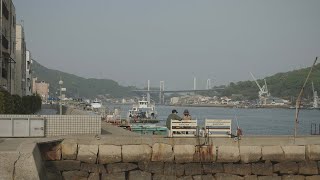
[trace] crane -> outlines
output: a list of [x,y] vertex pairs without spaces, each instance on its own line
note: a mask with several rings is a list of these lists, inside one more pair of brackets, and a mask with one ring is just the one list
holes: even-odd
[[251,75],[257,85],[259,89],[258,95],[259,93],[260,104],[266,104],[266,100],[269,96],[270,98],[270,93],[269,93],[266,81],[266,79],[264,79],[264,86],[263,84],[262,88],[252,73],[250,72]]

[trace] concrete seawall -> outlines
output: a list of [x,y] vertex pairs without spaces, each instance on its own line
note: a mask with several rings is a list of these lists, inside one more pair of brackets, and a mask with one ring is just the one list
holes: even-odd
[[[301,137],[298,144],[294,144],[289,137],[269,137],[268,144],[258,143],[258,139],[263,140],[268,140],[267,137],[249,137],[244,140],[244,145],[240,142],[235,142],[225,138],[211,139],[209,143],[205,144],[206,139],[180,138],[170,138],[144,137],[140,137],[122,137],[107,139],[103,136],[99,140],[91,138],[69,138],[56,145],[53,149],[59,149],[61,150],[49,159],[43,162],[49,179],[80,179],[84,178],[91,179],[173,179],[236,179],[259,179],[320,179],[320,142],[317,138],[311,137]],[[52,154],[52,151],[42,152]]]
[[[14,179],[19,180],[25,179],[27,180],[47,179],[47,176],[43,162],[43,158],[42,158],[40,149],[38,148],[38,144],[32,139],[24,139],[21,138],[17,139],[8,139],[0,143],[0,180]],[[46,139],[46,143],[50,143],[48,139]]]
[[0,179],[98,179],[188,179],[213,179],[217,180],[224,179],[246,179],[250,180],[261,179],[320,179],[320,142],[318,137],[299,137],[294,142],[292,137],[245,137],[240,141],[236,142],[228,138],[212,138],[208,140],[200,138],[171,138],[123,135],[117,136],[111,134],[98,137],[85,135],[38,139],[10,139],[0,143],[7,146],[12,146],[13,142],[20,141],[13,149],[0,149]]
[[[68,106],[62,105],[62,114],[65,115],[92,115],[92,113],[88,111],[82,110],[78,108],[72,106]],[[57,113],[58,114],[59,114],[60,108],[59,104],[43,104],[42,107],[42,109],[55,109]]]
[[81,110],[73,107],[65,106],[63,108],[63,114],[66,115],[90,115],[90,112]]

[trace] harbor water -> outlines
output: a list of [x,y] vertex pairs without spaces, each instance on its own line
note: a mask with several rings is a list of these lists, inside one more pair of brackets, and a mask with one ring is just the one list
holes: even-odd
[[[178,111],[178,115],[182,116],[184,109],[188,109],[191,114],[193,119],[197,119],[199,127],[204,127],[205,119],[232,119],[232,128],[234,133],[238,123],[243,132],[244,135],[293,135],[294,131],[295,113],[295,109],[273,109],[261,108],[253,109],[231,108],[205,107],[185,107],[163,106],[157,106],[156,109],[158,113],[158,119],[162,120],[157,124],[164,126],[167,116],[171,113],[172,109],[176,109]],[[299,117],[298,131],[297,135],[310,135],[311,131],[311,124],[316,122],[317,126],[317,132],[319,127],[320,121],[320,110],[300,110]],[[107,106],[111,109],[116,107],[121,109],[121,116],[125,118],[127,113],[131,106],[129,105]]]

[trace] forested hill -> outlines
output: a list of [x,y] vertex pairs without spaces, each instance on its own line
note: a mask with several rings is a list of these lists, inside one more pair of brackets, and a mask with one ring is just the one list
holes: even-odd
[[[70,97],[80,97],[93,98],[98,96],[96,95],[104,95],[108,94],[113,97],[126,97],[136,95],[131,92],[131,88],[121,86],[116,82],[112,80],[106,79],[83,78],[72,74],[46,68],[37,62],[33,60],[33,76],[50,83],[50,94],[54,96],[59,88],[58,82],[61,77],[64,82],[63,87],[67,87],[67,95]],[[268,88],[272,96],[285,98],[289,100],[293,97],[297,97],[306,78],[310,68],[306,68],[283,73],[279,73],[265,78],[267,82]],[[230,96],[233,94],[242,94],[247,99],[254,99],[258,98],[258,93],[259,89],[254,81],[240,81],[235,83],[231,83],[228,85],[222,87],[226,88],[222,91],[221,95]],[[304,97],[312,97],[312,91],[311,82],[314,82],[315,89],[320,93],[320,64],[317,64],[314,68],[309,80],[305,89]],[[261,86],[265,83],[262,79],[257,80]],[[213,95],[209,93],[203,95]],[[249,71],[247,76],[250,76]]]
[[[272,96],[277,97],[287,98],[289,101],[292,97],[296,98],[298,95],[308,74],[310,70],[310,66],[309,68],[300,69],[283,73],[278,73],[274,75],[265,78],[267,82],[268,88]],[[250,99],[254,99],[258,98],[258,93],[259,89],[254,81],[242,81],[235,83],[231,83],[225,87],[225,89],[222,93],[222,95],[230,96],[233,94],[241,94],[246,97]],[[311,75],[309,80],[305,89],[304,98],[312,98],[313,95],[311,82],[314,81],[315,90],[320,91],[320,64],[317,64],[314,68]],[[264,83],[263,78],[258,81],[261,87]],[[249,71],[247,76],[250,76]]]
[[38,80],[42,80],[50,84],[49,89],[51,95],[55,96],[55,95],[59,88],[59,84],[58,83],[61,77],[63,81],[63,85],[67,90],[66,94],[70,97],[80,97],[93,98],[98,96],[96,95],[104,95],[108,94],[113,97],[125,97],[131,95],[130,87],[125,87],[121,86],[116,82],[112,80],[106,79],[97,79],[91,78],[87,79],[71,74],[47,68],[35,61],[33,61],[32,68],[33,73],[33,77],[38,77]]

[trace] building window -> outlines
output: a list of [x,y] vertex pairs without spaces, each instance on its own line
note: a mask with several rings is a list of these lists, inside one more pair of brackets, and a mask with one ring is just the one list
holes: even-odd
[[8,49],[9,47],[9,43],[7,39],[3,34],[2,36],[2,44],[4,48]]
[[7,68],[8,70],[7,65],[8,67],[7,59],[4,59],[2,62],[2,77],[6,79],[8,78],[8,75]]
[[13,54],[15,54],[16,46],[16,41],[13,40],[12,43],[13,41]]
[[2,12],[3,16],[8,20],[9,20],[9,9],[8,11],[7,7],[3,1],[2,4],[2,8],[3,6]]
[[15,28],[16,21],[15,16],[12,16],[12,26]]

